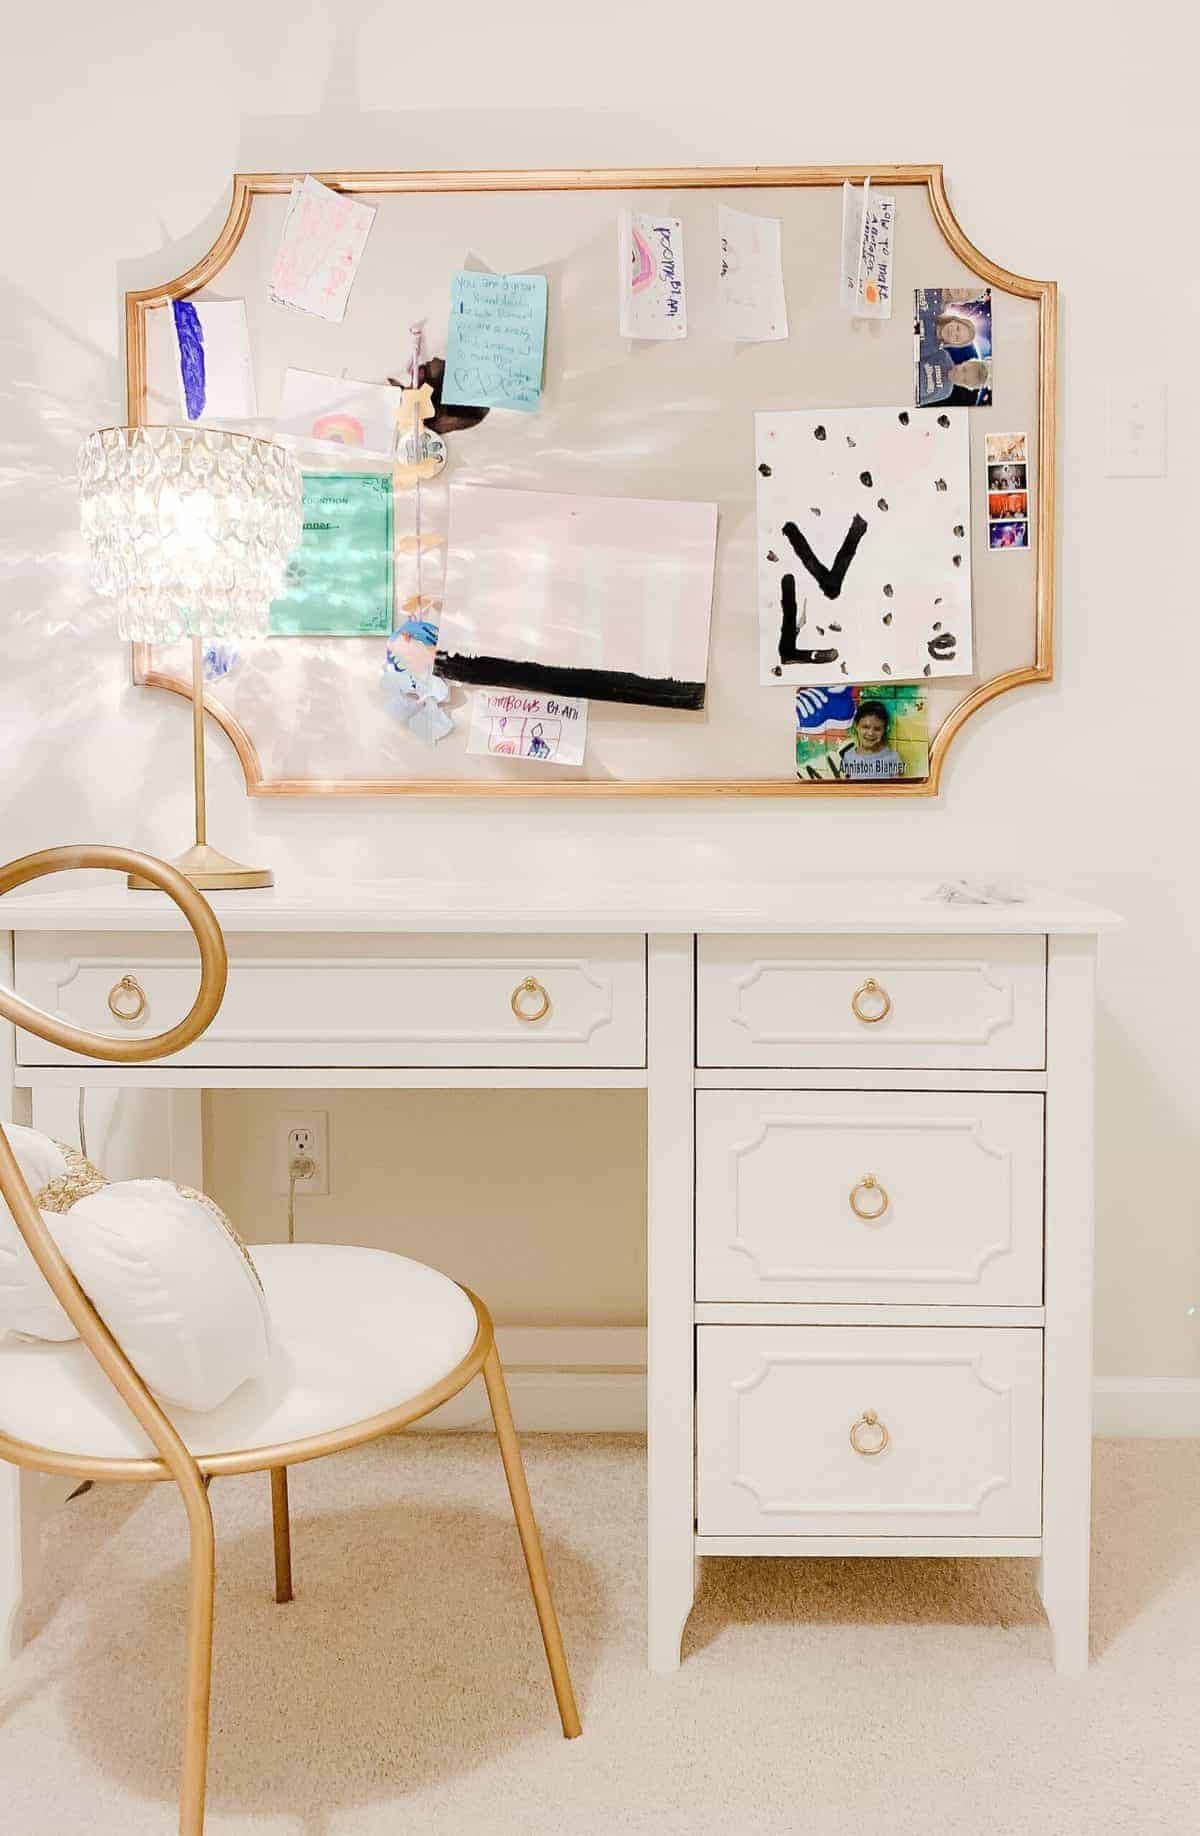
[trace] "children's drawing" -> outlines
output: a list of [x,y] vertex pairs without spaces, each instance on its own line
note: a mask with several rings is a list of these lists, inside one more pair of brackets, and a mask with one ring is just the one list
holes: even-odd
[[356,449],[365,455],[390,457],[396,437],[396,418],[402,404],[403,392],[398,388],[290,368],[284,374],[279,414],[274,424],[278,437],[306,448]]
[[189,422],[242,420],[256,418],[257,408],[253,370],[244,300],[202,301],[179,299],[171,304],[181,411]]
[[852,782],[881,782],[927,778],[929,767],[929,729],[927,697],[923,685],[884,684],[798,689],[795,698],[795,749],[797,777],[809,780],[831,779]]
[[722,204],[718,206],[719,263],[717,301],[721,336],[731,340],[766,341],[787,339],[788,327],[782,264],[781,224],[778,218],[756,216]]
[[293,183],[281,237],[270,275],[269,296],[272,302],[336,322],[344,320],[348,298],[375,215],[375,208],[330,188],[309,175]]
[[682,220],[677,218],[627,210],[618,217],[618,289],[620,334],[625,337],[661,340],[686,337],[687,319]]
[[966,415],[952,410],[930,416],[893,408],[860,408],[756,414],[760,665],[762,683],[836,684],[883,678],[917,680],[972,673],[969,447]]
[[588,701],[558,696],[531,694],[513,690],[485,688],[474,693],[467,750],[470,754],[533,760],[544,764],[581,765],[586,745]]
[[436,668],[447,679],[609,701],[691,708],[704,706],[717,520],[716,504],[623,498],[588,497],[463,484],[451,486],[445,598]]
[[992,401],[992,323],[990,287],[917,288],[915,322],[916,365],[915,404],[921,408],[989,406]]

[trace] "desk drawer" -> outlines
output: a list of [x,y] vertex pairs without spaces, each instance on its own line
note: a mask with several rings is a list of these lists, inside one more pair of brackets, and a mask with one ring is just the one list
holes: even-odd
[[1038,1329],[786,1327],[708,1327],[698,1330],[698,1527],[700,1535],[785,1536],[1038,1536],[1041,1532],[1041,1424],[1042,1336]]
[[982,937],[712,936],[698,939],[698,1063],[704,1067],[949,1068],[1042,1069],[1045,1063],[1045,939],[1039,936]]
[[[405,1066],[638,1067],[645,1063],[645,939],[641,936],[262,936],[230,934],[230,977],[225,1001],[208,1033],[170,1063],[229,1066]],[[179,935],[29,934],[17,937],[16,983],[25,999],[80,1025],[122,1037],[161,1031],[184,1014],[198,985],[195,949]],[[109,995],[128,975],[146,1000],[136,1020],[118,1021],[109,1010]],[[18,1062],[32,1066],[79,1061],[70,1055],[21,1033]],[[140,994],[129,988],[116,994],[117,1006],[131,1012],[139,1006]]]
[[703,1301],[1040,1305],[1042,1299],[1043,1097],[1039,1094],[779,1091],[742,1090],[697,1092],[696,1296]]

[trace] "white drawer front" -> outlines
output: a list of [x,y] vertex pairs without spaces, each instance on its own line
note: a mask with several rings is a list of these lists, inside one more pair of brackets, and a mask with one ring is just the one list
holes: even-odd
[[[1041,1532],[1041,1401],[1042,1335],[1038,1329],[767,1327],[706,1327],[698,1330],[698,1527],[701,1535],[824,1536],[1038,1536]],[[865,1449],[878,1446],[886,1429],[887,1445],[878,1453],[855,1451],[851,1430]]]
[[1045,941],[1041,936],[925,937],[710,937],[698,942],[698,1063],[703,1066],[1041,1069],[1045,1062]]
[[1040,1305],[1042,1298],[1043,1100],[1041,1094],[740,1091],[697,1092],[696,1295],[702,1301]]
[[[232,935],[228,939],[231,971],[225,1001],[208,1033],[170,1063],[233,1066],[410,1066],[637,1067],[645,1063],[645,945],[643,937],[404,936],[362,937]],[[30,934],[17,938],[16,980],[19,993],[39,1006],[86,1027],[121,1037],[153,1034],[173,1024],[189,1007],[197,985],[196,955],[188,940],[172,935]],[[110,992],[129,974],[145,993],[145,1010],[136,1021],[115,1021],[108,1007]],[[528,977],[540,984],[550,1004],[542,1018],[518,1019],[511,998]],[[80,1061],[23,1033],[19,1042],[20,1063],[34,1065]],[[521,993],[518,1005],[536,1015],[543,997],[536,989]],[[132,1009],[138,996],[124,995],[117,1004]]]

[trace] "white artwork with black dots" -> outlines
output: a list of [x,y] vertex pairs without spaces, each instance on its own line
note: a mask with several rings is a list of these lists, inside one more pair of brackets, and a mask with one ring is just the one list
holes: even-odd
[[796,685],[927,680],[973,673],[968,413],[873,407],[756,413],[757,521],[761,681]]

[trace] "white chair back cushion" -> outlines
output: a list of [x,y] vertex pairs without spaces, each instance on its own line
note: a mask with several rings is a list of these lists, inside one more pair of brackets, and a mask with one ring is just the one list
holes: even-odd
[[[246,1380],[263,1376],[270,1358],[269,1310],[256,1269],[243,1243],[218,1207],[202,1195],[160,1179],[107,1183],[82,1157],[33,1129],[4,1125],[25,1180],[41,1205],[43,1218],[85,1292],[151,1390],[168,1403],[198,1412],[218,1407]],[[6,1207],[0,1201],[0,1329],[58,1342],[76,1338],[75,1330],[43,1278]]]
[[159,1179],[110,1183],[79,1202],[55,1221],[57,1239],[78,1280],[147,1386],[166,1402],[195,1412],[214,1409],[245,1381],[265,1375],[270,1359],[269,1313],[262,1287],[249,1255],[216,1206],[202,1196]]
[[[35,1263],[4,1202],[0,1198],[0,1331],[11,1330],[45,1340],[66,1341],[78,1335]],[[60,1144],[40,1132],[20,1125],[5,1123],[5,1131],[21,1171],[32,1194],[38,1199],[48,1188],[58,1188],[69,1174],[70,1157]],[[42,1217],[57,1238],[57,1220],[43,1210]]]

